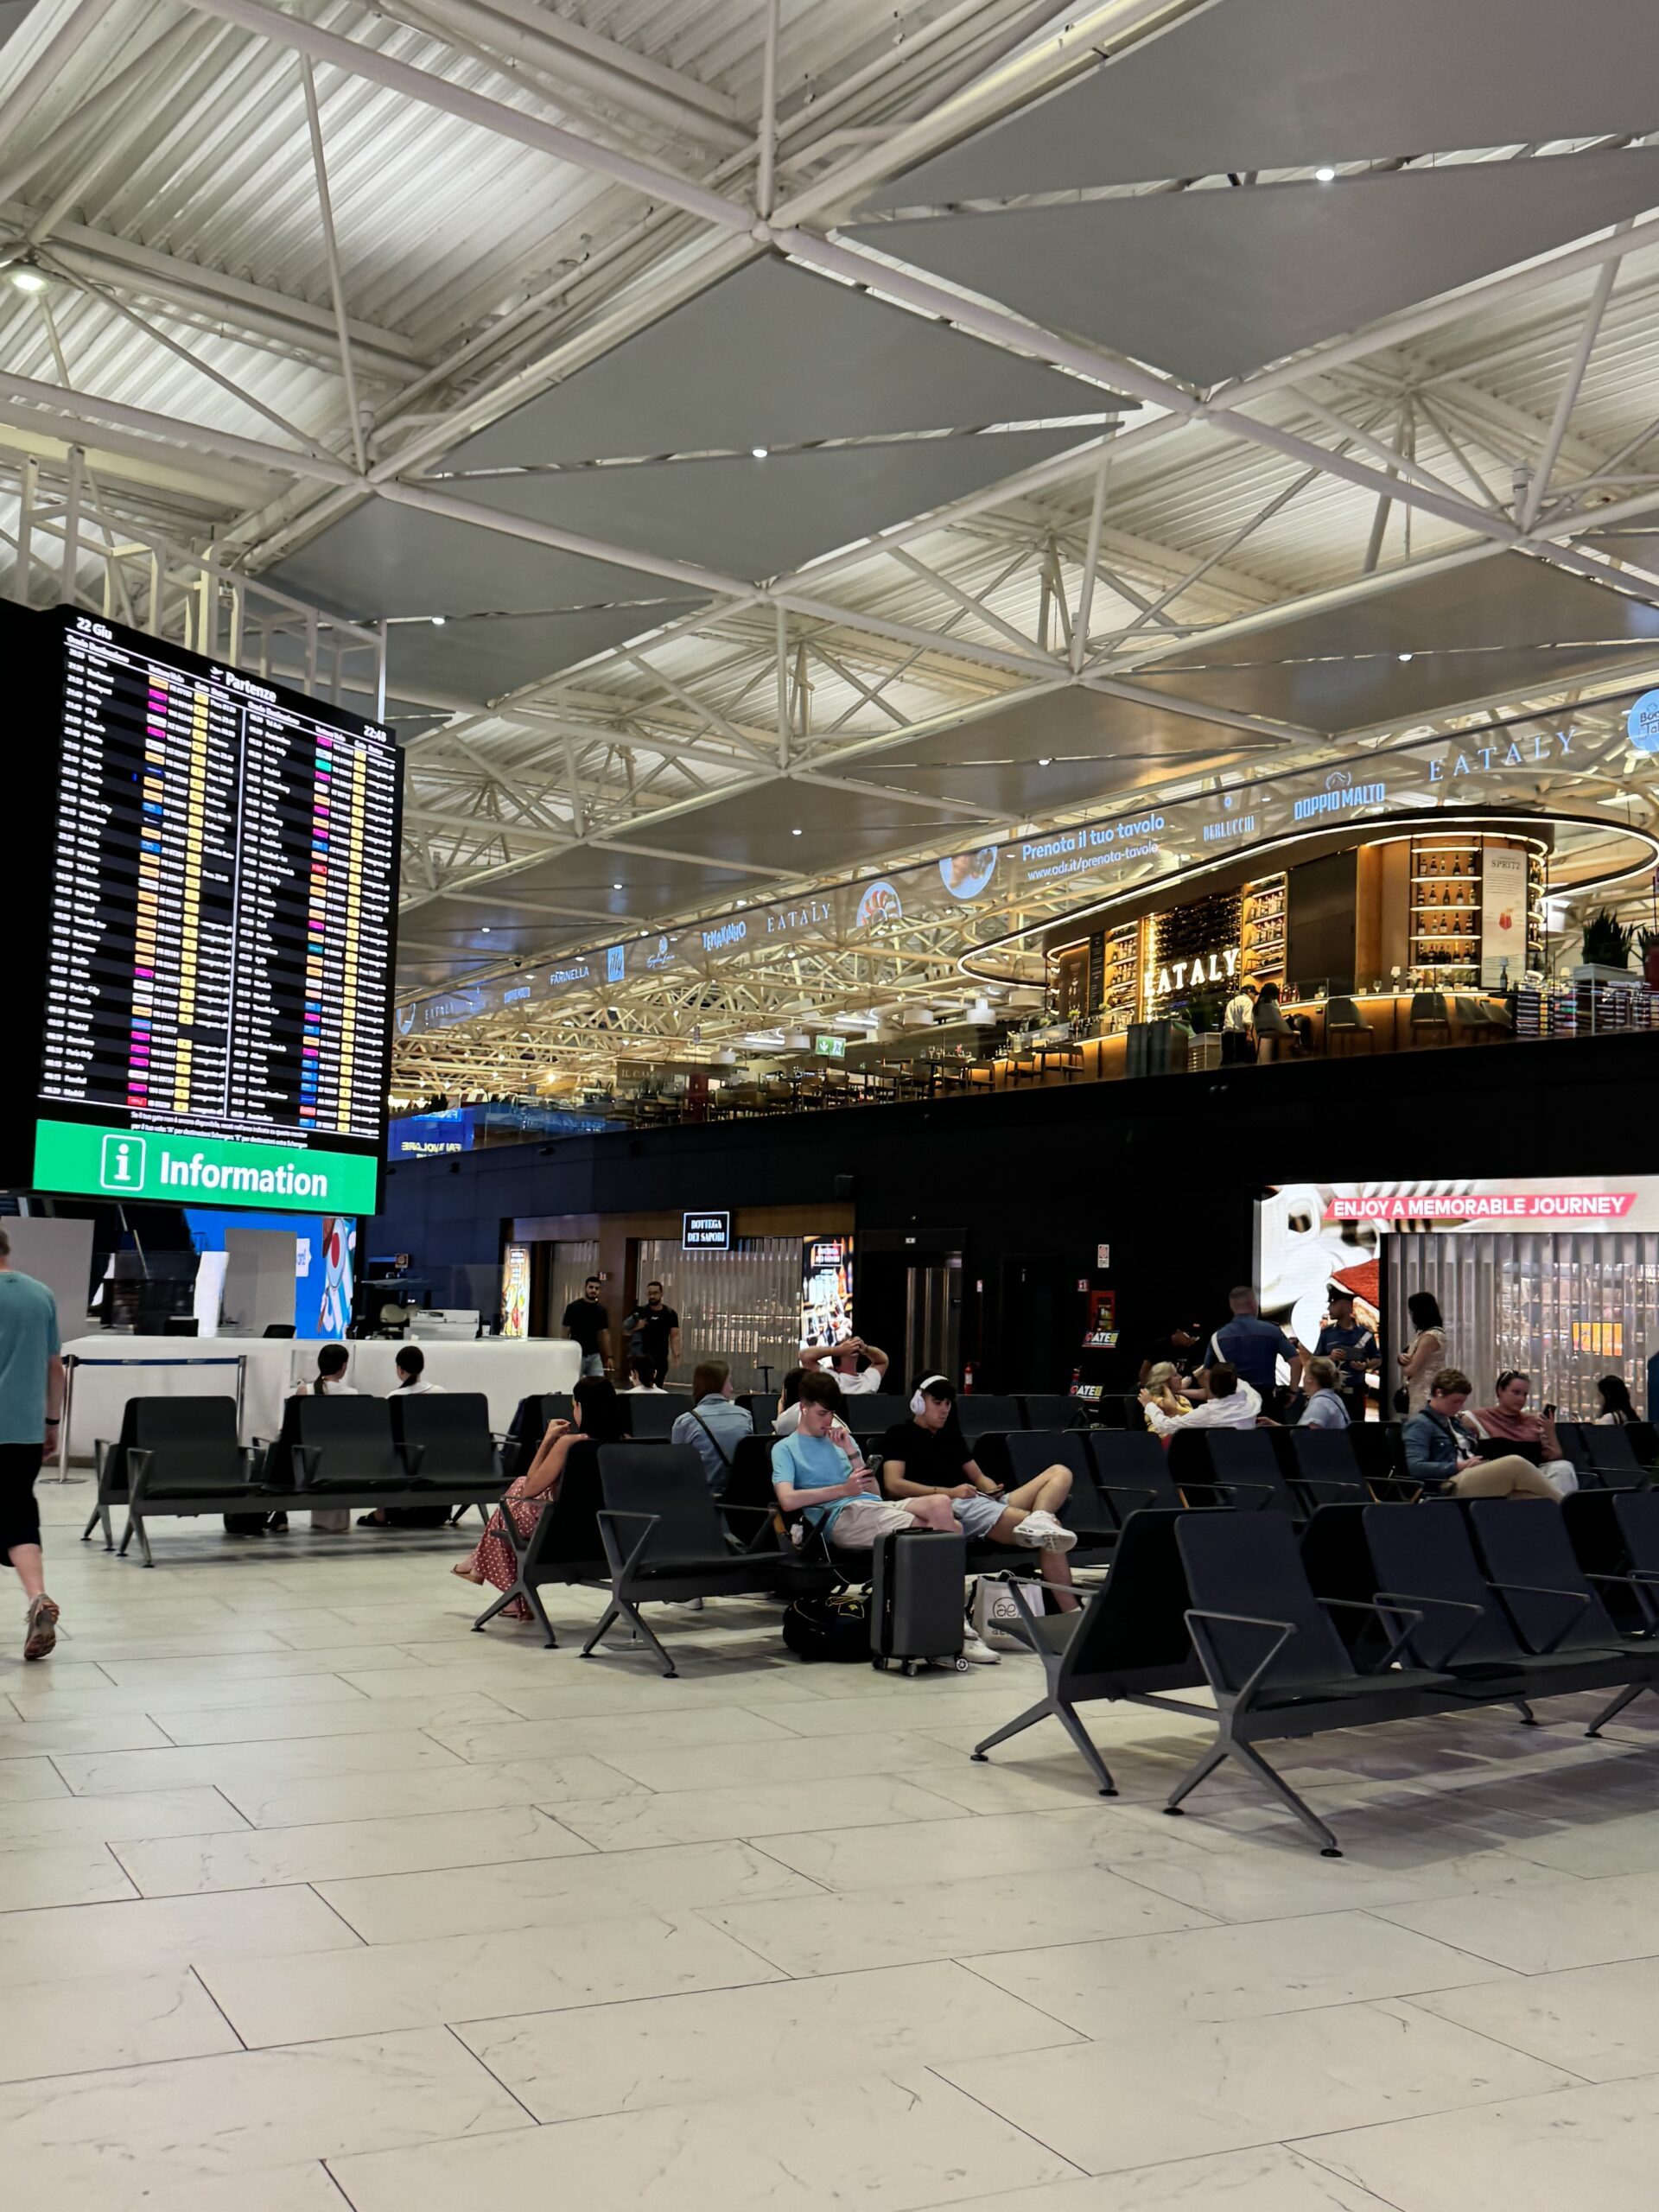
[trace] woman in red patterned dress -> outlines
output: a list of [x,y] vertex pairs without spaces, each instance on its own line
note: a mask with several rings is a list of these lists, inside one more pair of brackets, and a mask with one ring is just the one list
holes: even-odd
[[[511,1513],[521,1541],[528,1541],[543,1509],[556,1495],[571,1446],[585,1439],[599,1444],[626,1440],[622,1406],[612,1382],[601,1377],[585,1377],[575,1386],[572,1421],[550,1421],[530,1469],[512,1485],[502,1503]],[[497,1509],[474,1552],[451,1571],[475,1585],[489,1584],[500,1591],[511,1587],[516,1578],[517,1561],[503,1522],[502,1509]],[[530,1611],[521,1598],[505,1608],[501,1618],[530,1619]]]

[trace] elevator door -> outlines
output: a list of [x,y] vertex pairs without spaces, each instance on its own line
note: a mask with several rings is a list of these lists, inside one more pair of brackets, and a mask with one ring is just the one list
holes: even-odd
[[961,1341],[962,1263],[960,1252],[911,1262],[906,1270],[906,1373],[914,1379],[933,1372],[959,1380]]

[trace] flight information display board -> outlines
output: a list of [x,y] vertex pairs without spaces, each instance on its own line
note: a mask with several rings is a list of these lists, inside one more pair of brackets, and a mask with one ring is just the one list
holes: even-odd
[[349,714],[106,621],[62,608],[29,618],[29,733],[52,776],[39,1071],[29,1180],[38,1191],[367,1215],[377,1210],[384,1154],[402,764],[391,733]]

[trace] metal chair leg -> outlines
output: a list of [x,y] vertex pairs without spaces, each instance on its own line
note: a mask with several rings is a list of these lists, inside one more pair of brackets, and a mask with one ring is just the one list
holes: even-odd
[[989,1750],[1016,1735],[1056,1711],[1051,1700],[1046,1698],[1017,1718],[1004,1725],[978,1744],[970,1755],[973,1760],[983,1763]]
[[1233,1739],[1226,1746],[1227,1751],[1274,1793],[1319,1845],[1322,1856],[1337,1857],[1343,1855],[1333,1834],[1252,1745]]
[[472,1625],[474,1631],[481,1631],[487,1623],[502,1612],[516,1596],[522,1594],[517,1583],[505,1591],[477,1618]]
[[620,1607],[613,1599],[605,1614],[583,1646],[580,1656],[589,1656],[616,1620]]
[[1594,1718],[1586,1732],[1587,1738],[1597,1738],[1605,1726],[1642,1694],[1647,1685],[1637,1683],[1627,1687]]
[[1114,1796],[1117,1795],[1115,1783],[1097,1748],[1085,1729],[1074,1708],[1058,1700],[1053,1707],[1054,1713],[1098,1780],[1102,1796]]
[[1180,1813],[1183,1800],[1201,1784],[1223,1762],[1227,1755],[1226,1742],[1218,1739],[1200,1758],[1177,1785],[1168,1798],[1163,1809],[1169,1814]]
[[522,1592],[532,1612],[544,1631],[546,1649],[557,1649],[557,1638],[536,1586],[526,1581]]

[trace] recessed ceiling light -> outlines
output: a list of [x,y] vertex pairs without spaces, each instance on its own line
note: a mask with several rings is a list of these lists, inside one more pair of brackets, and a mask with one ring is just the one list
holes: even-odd
[[1335,180],[1336,171],[1332,166],[1325,165],[1317,168],[1314,174],[1317,181],[1322,183],[1328,183]]
[[804,833],[802,829],[797,827],[791,830],[791,834],[794,836],[801,836]]
[[491,925],[481,925],[481,933],[486,934],[492,933],[491,929]]
[[1402,652],[1396,657],[1401,663],[1409,663],[1413,658],[1413,654],[1409,652]]
[[1040,767],[1046,768],[1052,765],[1052,756],[1039,756],[1037,765]]
[[32,293],[41,291],[46,288],[47,279],[38,270],[26,264],[20,264],[13,268],[10,273],[12,284],[19,289]]
[[620,892],[623,889],[624,886],[620,881],[614,881],[612,886],[613,890]]
[[431,618],[432,626],[444,626],[446,618],[441,615]]
[[758,446],[751,449],[752,457],[757,460],[763,461],[769,456],[769,449],[763,446]]
[[742,899],[738,899],[735,903],[737,907],[741,909],[747,906],[747,901]]

